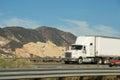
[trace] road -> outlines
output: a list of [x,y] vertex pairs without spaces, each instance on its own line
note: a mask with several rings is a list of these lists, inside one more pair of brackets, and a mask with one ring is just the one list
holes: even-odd
[[108,65],[104,65],[94,64],[80,64],[82,65],[78,64],[70,64],[56,63],[40,63],[38,64],[34,64],[39,68],[108,68],[109,66]]

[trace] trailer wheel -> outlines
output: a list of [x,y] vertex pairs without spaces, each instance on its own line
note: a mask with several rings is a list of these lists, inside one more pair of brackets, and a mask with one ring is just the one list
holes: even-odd
[[83,59],[81,58],[78,59],[78,64],[82,64],[83,63]]

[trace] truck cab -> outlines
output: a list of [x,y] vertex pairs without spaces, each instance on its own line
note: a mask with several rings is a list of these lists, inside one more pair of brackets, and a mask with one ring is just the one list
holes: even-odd
[[71,62],[75,62],[79,64],[83,63],[84,62],[92,62],[93,58],[90,58],[94,56],[94,42],[93,44],[94,40],[93,42],[94,39],[91,37],[86,37],[88,38],[84,37],[78,37],[75,43],[76,44],[72,44],[70,49],[65,52],[65,62],[64,60],[65,64],[69,64]]
[[65,64],[69,64],[69,62],[76,62],[78,60],[79,56],[84,55],[83,53],[87,52],[86,51],[82,49],[84,48],[83,45],[79,45],[73,44],[72,46],[71,44],[71,49],[66,51],[65,54]]

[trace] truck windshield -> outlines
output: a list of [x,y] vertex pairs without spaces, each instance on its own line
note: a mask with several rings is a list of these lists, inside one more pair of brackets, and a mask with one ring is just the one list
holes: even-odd
[[83,46],[81,45],[72,45],[71,48],[73,50],[81,50]]

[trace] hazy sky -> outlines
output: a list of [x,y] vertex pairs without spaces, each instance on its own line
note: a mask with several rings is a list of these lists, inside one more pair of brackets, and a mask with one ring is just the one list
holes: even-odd
[[21,26],[27,28],[32,28],[34,29],[40,26],[45,26],[54,27],[65,31],[70,32],[77,36],[84,35],[95,35],[110,36],[115,37],[113,36],[120,37],[120,0],[0,0],[0,27],[11,26]]

